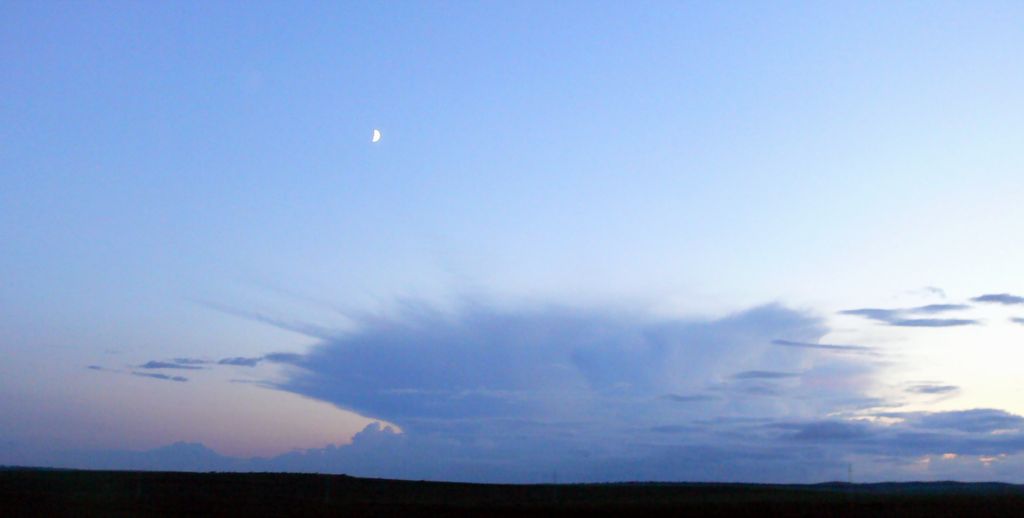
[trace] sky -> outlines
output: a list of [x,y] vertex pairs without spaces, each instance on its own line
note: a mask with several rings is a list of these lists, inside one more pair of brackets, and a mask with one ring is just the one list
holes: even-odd
[[135,469],[314,471],[401,478],[505,482],[656,480],[799,482],[950,479],[1024,482],[1024,403],[1019,368],[1024,356],[1024,170],[1024,7],[1018,2],[334,2],[0,2],[0,464]]

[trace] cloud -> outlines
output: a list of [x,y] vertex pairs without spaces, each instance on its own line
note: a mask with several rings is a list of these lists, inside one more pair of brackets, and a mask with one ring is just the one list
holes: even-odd
[[167,369],[190,370],[199,370],[203,368],[195,365],[183,364],[175,362],[153,361],[149,361],[136,367],[138,368],[145,369]]
[[[766,346],[773,336],[782,335],[795,342],[814,342],[826,332],[819,318],[771,304],[711,321],[684,319],[655,320],[623,312],[553,308],[513,311],[471,306],[450,315],[422,307],[408,308],[395,318],[366,319],[350,334],[319,343],[304,355],[278,355],[265,357],[287,364],[287,379],[277,385],[280,389],[331,402],[343,408],[408,427],[423,419],[456,419],[493,417],[586,416],[592,411],[608,412],[610,402],[631,407],[626,413],[643,412],[637,400],[656,399],[661,395],[699,391],[731,371],[785,371],[784,367],[796,367],[800,351],[786,352]],[[764,358],[760,365],[747,363],[758,356]]]
[[854,345],[846,345],[824,344],[796,342],[787,340],[781,340],[777,339],[771,341],[772,345],[787,347],[824,350],[839,352],[866,353],[871,353],[875,351],[873,347]]
[[735,374],[731,377],[734,379],[741,380],[770,379],[778,379],[793,378],[801,375],[798,373],[784,372],[766,371],[754,370],[752,371],[746,371]]
[[195,358],[176,358],[172,360],[177,364],[186,365],[203,365],[213,363],[207,360]]
[[859,316],[870,319],[885,322],[889,322],[895,319],[903,310],[894,309],[864,308],[857,309],[845,310],[838,312],[841,314]]
[[195,301],[200,305],[219,312],[248,320],[265,324],[281,329],[301,334],[312,338],[323,339],[330,339],[338,334],[337,330],[309,323],[293,321],[264,314],[259,312],[240,309],[220,304],[204,301]]
[[304,357],[303,355],[296,353],[271,353],[263,356],[263,360],[274,363],[291,364],[297,364],[303,361]]
[[970,309],[971,306],[963,304],[932,304],[908,309],[906,311],[911,313],[932,314],[954,311],[960,311]]
[[171,376],[163,374],[157,373],[148,373],[142,372],[132,371],[131,374],[136,376],[145,377],[162,380],[172,381],[179,382],[187,382],[189,379],[181,376]]
[[1010,320],[1011,322],[1019,324],[1024,325],[1024,317],[1011,317]]
[[270,363],[287,364],[297,364],[303,360],[303,356],[296,353],[271,353],[266,355],[257,357],[237,357],[225,358],[218,361],[217,364],[222,365],[240,366],[249,367],[254,367],[265,361]]
[[262,357],[234,357],[230,358],[226,358],[222,359],[217,362],[220,365],[227,365],[251,367],[257,366],[264,358]]
[[907,318],[911,315],[924,314],[934,314],[969,309],[971,306],[956,304],[935,304],[910,308],[885,309],[881,308],[863,308],[839,311],[840,314],[859,316],[891,325],[901,327],[953,327],[979,324],[979,321],[973,319],[951,318]]
[[927,394],[932,395],[957,393],[960,388],[954,385],[928,384],[919,384],[908,387],[905,391],[915,394]]
[[[359,318],[350,332],[319,342],[305,354],[283,353],[258,357],[279,363],[282,380],[258,383],[323,401],[396,426],[402,433],[378,437],[390,446],[356,462],[355,449],[293,457],[287,462],[319,464],[329,457],[360,465],[363,473],[396,475],[378,467],[392,463],[401,476],[466,480],[535,481],[537,474],[557,469],[571,480],[620,480],[633,471],[658,479],[672,479],[688,472],[695,477],[709,465],[698,457],[708,452],[733,459],[732,471],[719,473],[723,477],[763,476],[790,470],[771,448],[751,452],[749,432],[762,425],[736,421],[697,422],[705,418],[744,415],[766,420],[810,418],[846,408],[863,408],[872,368],[863,355],[821,354],[817,351],[864,352],[870,348],[818,344],[828,330],[818,316],[777,305],[762,306],[713,319],[649,317],[639,312],[553,307],[507,309],[470,304],[446,312],[412,305],[392,315]],[[669,464],[651,451],[674,447],[677,457]],[[664,443],[669,439],[694,446],[685,448]]]
[[976,325],[979,321],[972,319],[898,319],[887,322],[891,325],[902,327],[954,327]]
[[[716,418],[662,423],[631,430],[632,443],[585,442],[564,425],[504,420],[480,434],[464,424],[445,432],[404,433],[381,423],[373,423],[354,436],[348,445],[300,450],[269,458],[239,459],[221,456],[198,444],[181,443],[145,452],[97,452],[61,455],[42,465],[99,469],[137,469],[344,473],[357,476],[480,482],[547,482],[555,471],[566,482],[600,482],[630,480],[704,480],[762,482],[816,482],[845,478],[848,464],[857,462],[859,480],[914,480],[952,477],[918,469],[900,472],[900,466],[921,466],[921,458],[966,463],[957,465],[956,478],[988,481],[995,477],[1018,482],[1024,480],[1024,437],[1021,416],[993,409],[972,409],[959,411],[889,414],[899,419],[894,423],[838,418],[795,420],[764,418]],[[971,471],[971,466],[986,467],[996,460],[1004,464],[1006,471]],[[504,435],[492,435],[497,428],[511,431]],[[534,433],[539,426],[547,432],[541,435]]]
[[995,409],[973,409],[959,411],[903,413],[892,413],[884,415],[904,419],[911,427],[929,430],[942,429],[973,433],[988,433],[1006,430],[1019,430],[1024,428],[1024,417],[1001,410]]
[[1008,294],[1010,293],[1002,293],[998,294],[985,294],[971,299],[972,301],[982,303],[993,303],[1005,305],[1017,305],[1024,304],[1024,297]]
[[[894,402],[872,397],[879,390],[877,355],[821,353],[873,353],[872,347],[819,343],[829,330],[819,316],[772,303],[716,318],[657,318],[631,311],[551,307],[501,308],[469,303],[448,311],[413,305],[388,316],[363,316],[349,332],[321,340],[306,352],[221,359],[218,364],[243,366],[276,363],[275,379],[243,381],[324,401],[380,421],[357,434],[350,444],[294,452],[266,459],[216,459],[207,454],[197,455],[198,465],[235,470],[340,472],[363,476],[494,482],[535,482],[548,480],[555,470],[564,481],[666,480],[819,481],[842,477],[851,459],[867,459],[879,465],[953,452],[962,456],[1024,453],[1021,417],[995,409],[971,409],[954,412],[893,412]],[[956,386],[924,381],[904,386],[907,393],[937,397],[956,394]],[[922,315],[954,310],[935,307],[916,310]],[[155,379],[175,380],[164,374],[136,372]]]
[[846,441],[867,438],[870,434],[868,428],[865,424],[858,422],[831,420],[833,421],[819,421],[793,424],[787,423],[776,425],[781,428],[794,431],[789,440],[815,442],[820,441]]

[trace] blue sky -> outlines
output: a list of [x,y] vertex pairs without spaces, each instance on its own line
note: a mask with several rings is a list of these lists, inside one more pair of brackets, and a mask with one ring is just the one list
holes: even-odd
[[[225,458],[268,457],[290,468],[429,478],[530,481],[554,468],[577,477],[802,481],[841,478],[851,461],[869,478],[1020,479],[1019,432],[1019,385],[1024,249],[1013,236],[1024,235],[1024,84],[1022,8],[1015,2],[633,3],[259,3],[1,3],[0,10],[0,264],[0,463],[116,466],[140,462],[129,454],[183,441],[207,445]],[[391,440],[403,441],[416,461],[395,462]],[[772,447],[752,453],[750,438]],[[287,458],[294,448],[320,453]]]

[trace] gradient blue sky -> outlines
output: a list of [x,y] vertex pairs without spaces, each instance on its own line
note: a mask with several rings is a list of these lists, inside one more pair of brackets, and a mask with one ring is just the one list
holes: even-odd
[[[870,478],[991,478],[1024,481],[1019,367],[1024,358],[1024,243],[1024,60],[1024,8],[1019,2],[709,2],[153,3],[3,2],[0,9],[0,463],[129,466],[128,452],[196,441],[230,457],[272,456],[284,468],[432,478],[532,481],[558,469],[581,480],[634,478],[808,481],[841,478],[852,461]],[[274,457],[292,450],[347,444],[338,458]],[[753,437],[772,448],[757,453],[726,437]],[[390,440],[403,440],[410,457],[396,462]]]

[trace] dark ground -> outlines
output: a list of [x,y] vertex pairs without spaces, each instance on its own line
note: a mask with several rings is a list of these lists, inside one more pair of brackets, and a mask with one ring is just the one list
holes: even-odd
[[958,517],[973,514],[984,516],[1024,516],[1024,485],[950,483],[785,485],[658,483],[552,485],[486,485],[365,479],[343,476],[269,473],[181,473],[0,469],[0,516],[347,516],[622,516],[628,513],[643,516],[897,516]]

